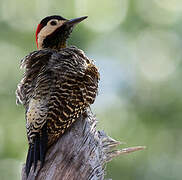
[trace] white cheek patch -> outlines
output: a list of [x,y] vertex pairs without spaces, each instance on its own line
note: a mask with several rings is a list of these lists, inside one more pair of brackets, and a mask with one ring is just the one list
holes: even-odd
[[38,49],[42,49],[43,47],[42,48],[43,42],[43,41],[48,35],[52,34],[55,30],[61,26],[62,26],[65,21],[66,20],[61,20],[57,22],[57,25],[53,25],[55,26],[51,25],[48,21],[48,24],[43,28],[41,30],[38,34]]

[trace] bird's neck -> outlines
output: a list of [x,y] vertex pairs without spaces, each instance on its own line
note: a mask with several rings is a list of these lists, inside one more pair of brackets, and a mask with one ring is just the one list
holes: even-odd
[[49,48],[50,49],[60,50],[62,48],[66,48],[67,44],[67,38],[62,36],[63,37],[55,37],[49,36],[51,37],[46,37],[42,42],[41,46],[39,46],[39,49]]
[[59,43],[53,44],[43,48],[48,48],[56,50],[60,50],[60,49],[68,47],[67,46],[67,42],[65,41],[60,41]]
[[67,44],[66,39],[65,41],[61,41],[55,49],[60,50],[58,49],[65,48],[67,47]]

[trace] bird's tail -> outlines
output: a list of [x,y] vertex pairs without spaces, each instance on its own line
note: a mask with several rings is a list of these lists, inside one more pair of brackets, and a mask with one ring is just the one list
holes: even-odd
[[33,144],[29,144],[29,147],[27,156],[25,169],[27,177],[28,177],[30,171],[32,166],[33,163],[34,165],[34,173],[37,167],[37,163],[39,159],[41,163],[40,168],[40,170],[43,166],[45,161],[45,157],[47,149],[48,136],[47,135],[47,125],[45,124],[41,130],[41,134],[38,133],[35,135]]

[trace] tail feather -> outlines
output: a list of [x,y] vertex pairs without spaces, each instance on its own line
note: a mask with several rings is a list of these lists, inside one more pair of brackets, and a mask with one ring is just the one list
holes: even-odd
[[45,161],[45,157],[47,149],[48,138],[47,133],[47,125],[45,124],[42,129],[42,134],[40,138],[40,155],[41,169],[43,166]]
[[29,147],[26,161],[26,165],[25,169],[27,177],[28,177],[30,170],[32,166],[33,163],[34,165],[34,173],[37,167],[37,163],[39,159],[41,163],[40,170],[43,166],[45,161],[45,157],[47,149],[48,136],[47,135],[47,128],[46,123],[41,130],[41,135],[37,134],[36,135],[34,139],[34,144],[30,144]]
[[38,160],[40,160],[40,145],[39,147],[40,143],[40,137],[38,133],[35,137],[34,146],[34,157],[33,161],[34,165],[34,172],[35,172],[37,165]]
[[30,145],[28,151],[28,153],[26,161],[26,165],[25,169],[27,177],[28,177],[28,175],[30,171],[33,161],[33,150],[32,145]]

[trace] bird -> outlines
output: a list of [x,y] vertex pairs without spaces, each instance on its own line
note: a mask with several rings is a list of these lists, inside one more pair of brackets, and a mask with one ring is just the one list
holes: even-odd
[[22,59],[20,67],[24,69],[24,75],[17,87],[16,94],[17,104],[22,104],[25,109],[26,128],[28,143],[28,150],[25,167],[26,176],[28,176],[32,167],[35,173],[38,161],[40,161],[40,169],[43,167],[45,160],[47,150],[69,129],[71,128],[75,121],[79,119],[87,110],[93,104],[98,93],[98,85],[100,78],[99,71],[94,62],[94,61],[88,58],[83,51],[74,46],[67,46],[67,41],[75,25],[81,22],[87,18],[87,16],[71,19],[67,19],[57,15],[51,15],[53,16],[48,16],[41,20],[37,27],[35,35],[36,39],[37,50],[30,53]]

